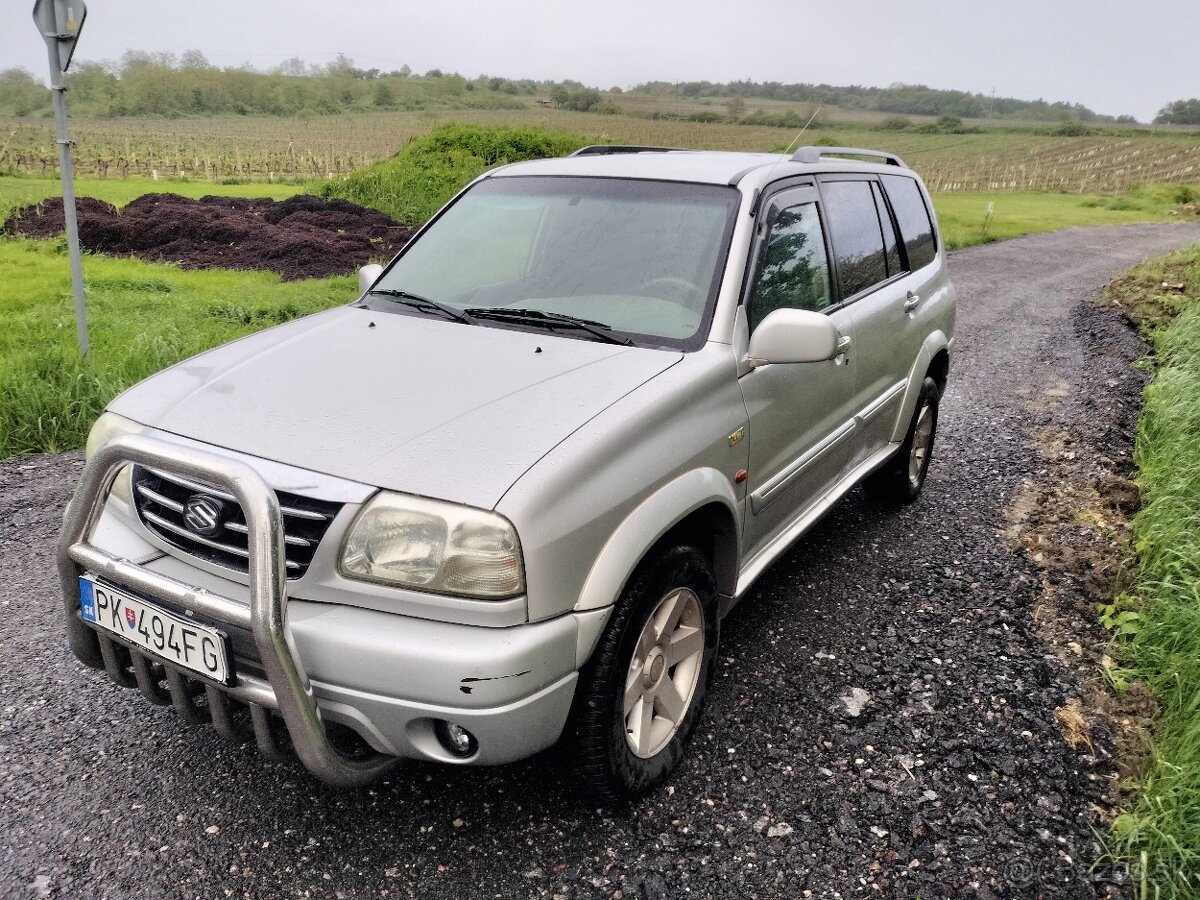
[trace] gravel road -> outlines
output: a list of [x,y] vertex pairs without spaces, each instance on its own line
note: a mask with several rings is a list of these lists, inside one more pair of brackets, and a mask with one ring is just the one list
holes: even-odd
[[897,513],[881,512],[856,491],[763,579],[725,624],[716,684],[690,752],[666,789],[633,806],[599,811],[576,798],[555,754],[497,770],[451,770],[418,764],[371,790],[343,794],[315,784],[298,765],[273,765],[203,729],[187,730],[173,716],[77,664],[64,648],[52,557],[56,526],[81,464],[78,453],[10,460],[0,468],[0,897],[420,897],[894,897],[961,898],[1122,896],[1124,889],[1087,872],[1098,851],[1091,829],[1109,764],[1065,746],[1052,712],[1076,692],[1073,676],[1035,633],[1030,613],[1041,593],[1038,572],[999,535],[1003,512],[1018,484],[1041,466],[1029,435],[1048,424],[1075,433],[1077,451],[1127,455],[1141,377],[1127,365],[1138,347],[1118,321],[1082,311],[1105,283],[1143,258],[1200,239],[1200,223],[1065,231],[972,248],[950,256],[960,298],[959,343],[929,482],[922,502]]

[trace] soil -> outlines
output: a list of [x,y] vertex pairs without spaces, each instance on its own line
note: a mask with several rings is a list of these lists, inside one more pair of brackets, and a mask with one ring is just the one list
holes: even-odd
[[[1108,766],[1106,791],[1095,807],[1103,822],[1120,812],[1121,789],[1144,772],[1154,715],[1153,698],[1144,685],[1134,684],[1118,695],[1111,690],[1102,673],[1115,665],[1108,653],[1111,636],[1100,626],[1095,611],[1129,587],[1134,567],[1131,520],[1140,503],[1131,453],[1147,375],[1136,364],[1147,349],[1127,318],[1097,304],[1083,304],[1074,311],[1072,326],[1089,350],[1088,391],[1058,375],[1031,402],[1038,418],[1026,434],[1029,449],[1040,466],[1021,481],[1006,512],[1005,539],[1038,569],[1042,595],[1031,612],[1038,634],[1065,667],[1075,672],[1076,694],[1054,713],[1068,746],[1085,747]],[[1063,407],[1074,397],[1087,415],[1065,416]]]
[[[1029,447],[1043,466],[1021,483],[1006,513],[1005,537],[1041,571],[1042,599],[1032,612],[1042,639],[1053,648],[1061,664],[1075,671],[1079,696],[1055,712],[1068,744],[1081,742],[1116,766],[1102,805],[1097,808],[1105,822],[1120,811],[1127,790],[1140,781],[1154,762],[1152,744],[1158,713],[1155,697],[1143,683],[1130,683],[1115,692],[1108,683],[1117,664],[1109,655],[1110,635],[1099,626],[1095,613],[1131,587],[1136,568],[1131,520],[1141,504],[1132,452],[1148,372],[1138,362],[1151,350],[1137,331],[1142,317],[1156,319],[1166,313],[1149,303],[1129,309],[1119,299],[1127,286],[1150,278],[1141,273],[1122,275],[1112,283],[1112,297],[1078,307],[1072,316],[1074,329],[1090,347],[1089,382],[1100,389],[1089,391],[1083,401],[1087,415],[1075,420],[1072,430],[1063,429],[1061,421],[1045,421],[1029,434]],[[1069,382],[1056,378],[1034,405],[1053,420],[1059,418],[1059,407],[1073,392]],[[1157,272],[1149,286],[1157,288]]]
[[[380,212],[341,200],[328,200],[309,195],[294,196],[283,201],[208,196],[195,200],[173,194],[145,194],[120,209],[96,199],[83,198],[76,202],[81,244],[85,250],[175,263],[186,268],[262,269],[277,272],[286,280],[351,273],[366,262],[386,260],[405,244],[413,230]],[[64,231],[63,199],[53,198],[15,212],[4,225],[3,233],[39,238],[55,237]]]

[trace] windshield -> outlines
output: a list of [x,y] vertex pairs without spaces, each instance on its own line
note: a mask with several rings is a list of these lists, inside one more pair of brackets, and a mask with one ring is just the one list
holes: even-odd
[[[703,343],[740,194],[733,187],[609,178],[541,177],[497,177],[477,183],[406,248],[373,289],[372,305],[417,296],[396,307],[419,314],[414,308],[421,300],[467,312],[470,325],[531,328],[582,339],[601,339],[607,329],[639,345],[690,348]],[[583,319],[587,327],[566,321]]]

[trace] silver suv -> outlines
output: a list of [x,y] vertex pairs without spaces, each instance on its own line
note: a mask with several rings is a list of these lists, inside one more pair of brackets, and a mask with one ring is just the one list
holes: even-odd
[[66,514],[59,557],[70,645],[79,659],[156,702],[276,758],[293,750],[317,777],[342,786],[369,783],[405,758],[480,765],[518,760],[564,739],[582,781],[603,793],[632,796],[661,782],[677,762],[700,714],[724,616],[772,562],[858,482],[883,501],[912,502],[925,481],[953,344],[955,302],[930,201],[921,180],[894,155],[847,148],[803,148],[791,156],[592,146],[567,157],[505,166],[478,178],[431,220],[387,267],[364,267],[357,301],[247,337],[174,366],[121,394],[92,429],[81,484]]

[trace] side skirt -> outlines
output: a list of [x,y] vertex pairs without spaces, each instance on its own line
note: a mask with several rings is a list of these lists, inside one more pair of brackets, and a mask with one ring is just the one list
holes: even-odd
[[884,446],[851,470],[818,500],[802,512],[751,559],[745,564],[740,572],[735,593],[725,612],[733,608],[754,583],[773,562],[790,548],[792,544],[815,524],[847,493],[862,479],[889,459],[899,449],[899,442]]

